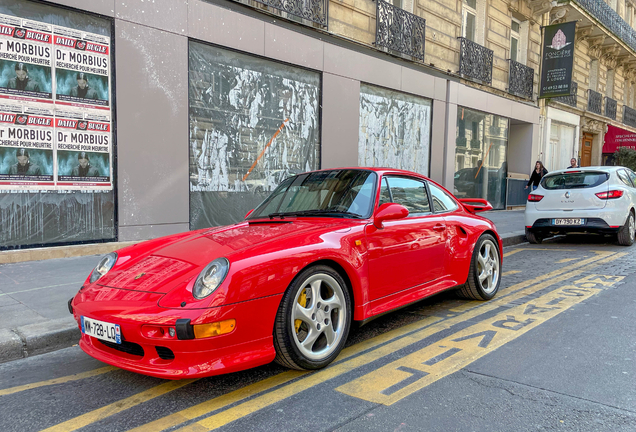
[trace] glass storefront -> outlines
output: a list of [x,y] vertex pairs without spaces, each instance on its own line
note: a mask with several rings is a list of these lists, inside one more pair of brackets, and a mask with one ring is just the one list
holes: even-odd
[[369,85],[361,84],[360,93],[360,125],[358,151],[359,166],[388,167],[409,170],[425,175],[429,175],[429,167],[432,101],[428,99]]
[[190,42],[189,51],[190,181],[190,229],[231,224],[243,219],[247,211],[254,208],[284,179],[295,174],[320,168],[320,74],[310,71],[196,42]]
[[454,183],[454,194],[459,198],[485,198],[492,204],[494,209],[505,209],[507,161],[508,130],[509,122],[507,118],[459,107],[458,112]]

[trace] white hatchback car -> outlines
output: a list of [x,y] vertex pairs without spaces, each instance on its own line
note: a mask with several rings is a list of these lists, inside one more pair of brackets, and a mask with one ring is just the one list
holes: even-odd
[[545,238],[555,234],[582,232],[592,232],[608,234],[617,234],[619,244],[628,246],[634,243],[636,227],[635,221],[636,197],[636,174],[626,167],[613,167],[597,166],[555,171],[547,174],[543,177],[538,188],[529,194],[525,212],[525,230],[527,240],[531,243],[540,243]]

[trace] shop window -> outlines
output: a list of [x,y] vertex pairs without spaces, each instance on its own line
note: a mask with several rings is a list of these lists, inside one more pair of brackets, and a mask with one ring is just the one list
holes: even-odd
[[384,166],[412,171],[428,175],[429,166],[432,104],[431,100],[378,87],[362,84],[360,92],[360,122],[358,152],[358,161],[360,166]]
[[241,220],[247,211],[257,206],[278,184],[291,175],[319,168],[320,136],[320,74],[313,72],[191,41],[189,59],[190,159],[190,229],[229,224]]
[[[117,239],[113,169],[114,133],[112,96],[114,81],[112,62],[114,56],[111,36],[112,20],[81,12],[37,2],[14,0],[0,4],[0,18],[3,30],[0,35],[0,91],[2,95],[0,136],[16,134],[14,139],[0,141],[0,249],[46,246],[82,242],[113,241]],[[91,59],[95,67],[87,68],[77,57],[78,49],[92,50]],[[15,126],[22,125],[18,137]],[[36,31],[29,37],[29,28]]]
[[[480,198],[488,199],[495,209],[502,209],[505,205],[505,198],[507,167],[508,119],[494,115],[464,108],[458,106],[458,122],[457,133],[459,138],[460,130],[459,123],[463,121],[467,125],[464,131],[468,143],[465,149],[456,146],[456,162],[457,170],[454,176],[454,193],[457,197]],[[463,163],[461,169],[459,162],[460,158]]]

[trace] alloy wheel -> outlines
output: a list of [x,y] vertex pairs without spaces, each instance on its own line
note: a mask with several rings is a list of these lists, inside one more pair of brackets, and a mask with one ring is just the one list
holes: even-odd
[[478,256],[477,269],[479,284],[485,293],[490,294],[496,289],[499,278],[499,259],[496,247],[493,242],[489,240],[485,240],[482,244]]
[[323,273],[319,273],[311,276],[302,284],[302,288],[297,293],[293,305],[291,321],[293,338],[296,345],[301,354],[311,360],[321,360],[330,355],[337,349],[345,331],[345,326],[347,309],[343,288],[333,277]]

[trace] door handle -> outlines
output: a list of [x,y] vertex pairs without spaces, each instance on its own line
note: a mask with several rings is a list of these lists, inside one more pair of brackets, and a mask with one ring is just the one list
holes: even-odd
[[444,231],[446,227],[445,225],[440,224],[433,226],[433,230],[438,231]]

